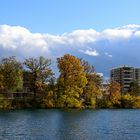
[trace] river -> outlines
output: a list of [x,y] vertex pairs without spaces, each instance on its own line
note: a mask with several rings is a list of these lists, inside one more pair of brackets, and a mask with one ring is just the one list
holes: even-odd
[[134,109],[123,109],[101,110],[83,110],[69,109],[65,110],[59,109],[41,109],[37,110],[16,110],[4,111],[0,111],[0,140],[140,140],[140,110]]

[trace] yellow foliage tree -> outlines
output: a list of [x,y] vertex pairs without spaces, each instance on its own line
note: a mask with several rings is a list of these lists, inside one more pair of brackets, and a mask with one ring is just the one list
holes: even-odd
[[79,59],[74,56],[67,54],[62,57],[57,59],[58,66],[60,74],[60,75],[57,82],[58,92],[58,106],[61,107],[81,107],[82,105],[81,94],[82,96],[83,90],[83,89],[87,83],[86,75],[85,75],[83,67],[82,67],[80,59]]
[[120,84],[115,81],[110,81],[108,84],[108,91],[109,95],[107,96],[109,96],[109,100],[112,104],[113,105],[117,105],[117,106],[121,104],[121,100],[120,102],[121,98],[121,89]]

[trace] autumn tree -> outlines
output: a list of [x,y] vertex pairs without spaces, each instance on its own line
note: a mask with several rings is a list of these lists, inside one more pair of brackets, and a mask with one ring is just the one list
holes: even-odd
[[58,106],[61,107],[81,107],[82,105],[82,103],[81,96],[83,92],[83,88],[84,88],[87,82],[86,76],[80,60],[74,56],[67,54],[62,57],[57,59],[58,68],[60,73],[60,75],[57,82],[58,94]]
[[0,74],[0,93],[4,88],[4,78],[2,74]]
[[133,104],[133,108],[140,108],[140,96],[133,96],[133,102],[134,100]]
[[82,59],[80,59],[82,65],[84,69],[85,74],[86,72],[86,76],[87,76],[92,73],[95,73],[95,69],[94,66],[89,64],[88,61],[86,61]]
[[121,100],[121,107],[124,108],[133,108],[133,106],[136,107],[137,106],[138,107],[140,103],[140,102],[136,102],[139,101],[140,101],[140,100],[136,100],[136,97],[133,96],[128,93],[126,93],[122,95]]
[[42,99],[40,104],[42,108],[52,108],[56,107],[57,97],[56,93],[57,95],[56,91],[57,92],[56,84],[56,80],[53,76],[50,80],[50,81],[47,86],[47,88],[45,88],[45,94],[43,94]]
[[41,56],[37,58],[30,58],[25,60],[24,62],[25,68],[26,66],[25,70],[31,74],[29,74],[30,76],[31,90],[35,93],[45,91],[43,90],[47,87],[46,86],[50,81],[53,76],[53,73],[50,67],[51,63],[51,61],[52,60],[48,59],[45,58]]
[[109,95],[108,93],[109,100],[113,106],[118,106],[122,103],[120,101],[121,99],[121,88],[119,83],[115,81],[112,81],[112,80],[108,82],[108,91]]
[[0,94],[0,109],[12,109],[11,102],[11,101],[6,99],[4,95]]
[[94,66],[90,65],[87,61],[81,59],[81,63],[84,69],[85,75],[86,73],[87,83],[84,89],[83,95],[85,99],[85,103],[86,105],[95,107],[97,100],[97,98],[101,96],[102,92],[101,89],[102,77],[98,74],[95,72],[95,70]]
[[129,92],[130,94],[135,96],[139,95],[140,91],[140,87],[137,81],[135,81],[135,80],[131,82],[130,85]]
[[[3,58],[0,63],[0,80],[1,88],[2,86],[4,90],[8,91],[12,91],[21,90],[22,88],[22,65],[19,61],[18,62],[14,56],[13,57]],[[2,84],[3,82],[3,86]]]

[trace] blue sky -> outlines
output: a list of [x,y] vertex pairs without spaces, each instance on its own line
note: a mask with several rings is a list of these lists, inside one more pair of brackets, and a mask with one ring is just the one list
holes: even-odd
[[105,77],[109,77],[109,70],[113,67],[124,65],[129,65],[133,66],[140,67],[140,54],[139,56],[140,48],[140,0],[1,0],[0,3],[0,57],[4,57],[14,55],[21,59],[28,57],[38,56],[43,55],[43,56],[51,58],[55,71],[56,69],[55,61],[57,57],[62,57],[65,53],[69,53],[78,57],[86,60],[96,67],[96,71],[103,73]]
[[76,29],[86,29],[93,28],[97,30],[98,31],[100,31],[107,28],[111,28],[121,26],[129,24],[139,24],[140,22],[139,10],[140,4],[140,0],[1,0],[0,3],[0,24],[16,25],[25,27],[29,29],[30,31],[35,32],[58,34],[61,34],[65,32],[69,32]]

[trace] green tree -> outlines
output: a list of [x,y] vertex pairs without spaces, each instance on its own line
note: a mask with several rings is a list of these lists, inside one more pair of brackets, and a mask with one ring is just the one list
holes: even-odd
[[53,76],[53,73],[50,67],[51,63],[51,61],[52,60],[48,59],[45,58],[41,56],[37,58],[30,58],[25,60],[24,63],[24,64],[28,70],[29,74],[30,72],[30,76],[31,90],[35,93],[40,92],[44,92],[44,88],[45,89],[47,84],[49,83]]
[[83,88],[84,88],[87,82],[86,75],[85,75],[83,67],[82,67],[80,59],[79,59],[74,56],[67,54],[62,57],[57,59],[58,68],[59,68],[60,75],[57,82],[58,98],[57,106],[58,105],[60,107],[81,107],[82,105],[82,103],[81,96],[83,92]]
[[12,57],[10,57],[2,59],[0,63],[0,84],[3,80],[3,86],[4,90],[8,91],[12,91],[21,90],[22,88],[22,65],[19,61],[18,62],[14,56]]

